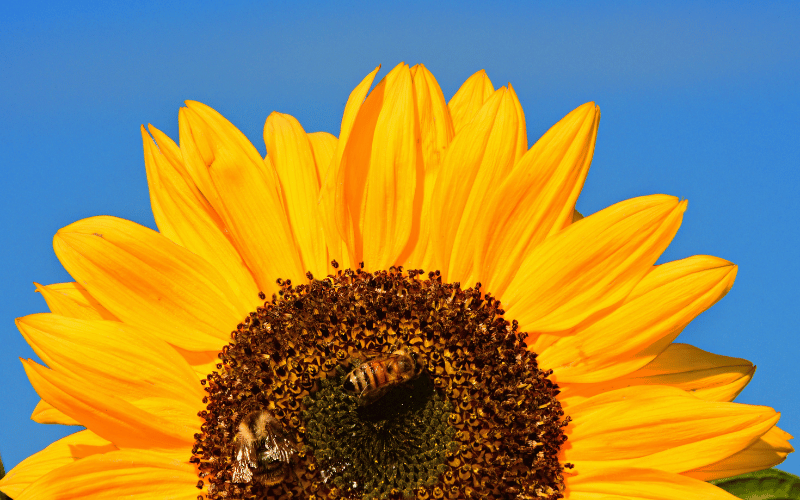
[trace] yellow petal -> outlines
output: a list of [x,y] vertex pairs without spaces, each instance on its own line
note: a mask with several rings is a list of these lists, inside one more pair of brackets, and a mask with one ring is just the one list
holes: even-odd
[[441,163],[433,158],[439,155],[451,142],[455,134],[449,110],[440,87],[434,76],[425,66],[420,64],[411,68],[415,100],[417,108],[423,159],[427,176],[428,165],[432,163],[436,164]]
[[182,109],[179,118],[181,149],[189,171],[194,173],[192,178],[204,180],[197,183],[230,232],[231,240],[253,274],[260,289],[269,295],[277,290],[276,278],[289,278],[299,283],[305,280],[305,274],[284,209],[283,199],[277,175],[269,164],[265,163],[258,152],[241,132],[212,108],[194,101],[186,101],[188,107]]
[[354,89],[349,96],[343,114],[340,130],[339,140],[342,145],[346,144],[357,116],[377,73],[380,69],[382,65],[378,65],[374,70],[364,77],[360,83]]
[[600,116],[599,108],[592,103],[587,103],[571,112],[541,137],[514,166],[507,178],[494,189],[484,214],[483,233],[478,240],[485,246],[476,256],[483,259],[477,262],[478,278],[487,290],[496,295],[502,295],[528,252],[547,237],[564,228],[573,220],[574,206],[585,180],[592,158]]
[[578,328],[573,335],[561,339],[539,353],[538,360],[542,369],[554,369],[556,382],[593,383],[617,378],[637,370],[651,361],[671,343],[689,322],[719,300],[730,290],[736,275],[736,266],[725,260],[709,256],[696,256],[654,267],[637,285],[619,307],[610,314],[587,326]]
[[[245,265],[242,259],[226,235],[227,231],[223,222],[186,174],[182,174],[168,159],[162,150],[170,151],[178,147],[167,138],[171,146],[166,148],[162,142],[158,148],[142,126],[141,128],[146,168],[154,217],[160,232],[171,240],[203,258],[217,269],[226,280],[234,295],[228,298],[236,304],[238,309],[245,312],[253,310],[259,305],[258,290],[252,275]],[[151,126],[150,131],[158,130]]]
[[516,129],[516,113],[505,88],[501,88],[490,97],[467,127],[457,135],[445,152],[432,195],[431,211],[428,215],[435,229],[431,235],[437,268],[443,272],[447,281],[458,281],[469,276],[447,277],[453,251],[453,247],[461,225],[475,223],[465,212],[467,205],[474,206],[472,191],[475,186],[475,200],[485,194],[486,183],[492,175],[504,172],[513,163]]
[[749,382],[753,377],[755,370],[755,366],[753,366],[751,371],[743,376],[724,385],[697,389],[692,393],[697,397],[710,401],[733,401]]
[[475,117],[488,98],[495,92],[491,82],[483,69],[471,76],[466,80],[452,98],[448,104],[454,128],[454,132],[457,134]]
[[713,354],[687,344],[672,343],[651,362],[643,367],[625,376],[603,382],[591,384],[561,384],[562,392],[559,398],[565,408],[600,393],[635,385],[669,385],[691,393],[695,396],[708,401],[732,401],[751,379],[755,371],[753,364],[743,359]]
[[422,185],[422,202],[418,218],[415,214],[415,220],[419,225],[417,241],[410,241],[400,260],[403,265],[414,268],[429,269],[433,255],[433,248],[430,244],[430,237],[433,226],[430,214],[434,188],[444,152],[454,137],[454,131],[449,111],[438,83],[433,75],[422,65],[411,67],[420,132],[424,178]]
[[36,291],[42,294],[51,312],[70,317],[84,319],[96,319],[117,320],[115,316],[105,308],[81,286],[77,283],[69,282],[42,286],[35,282]]
[[386,94],[374,129],[368,175],[363,198],[363,209],[361,231],[363,238],[363,261],[372,269],[385,269],[395,264],[409,241],[416,239],[419,229],[413,227],[422,205],[422,184],[424,177],[419,126],[415,117],[414,90],[408,66],[399,66],[386,76]]
[[406,267],[429,269],[425,256],[433,256],[433,248],[429,245],[432,222],[429,216],[433,195],[433,191],[444,151],[454,138],[453,124],[442,91],[433,75],[425,66],[419,64],[411,68],[411,75],[414,86],[414,98],[416,103],[420,134],[420,140],[424,179],[417,178],[417,189],[422,191],[421,204],[415,205],[412,233],[416,238],[410,238],[398,261]]
[[704,481],[724,478],[761,470],[773,467],[783,462],[788,454],[795,450],[788,442],[788,439],[793,439],[791,435],[776,426],[772,428],[757,441],[745,449],[725,459],[710,465],[686,472],[683,475]]
[[623,201],[583,219],[547,239],[529,253],[502,298],[508,317],[518,319],[521,331],[536,332],[560,332],[573,328],[588,318],[607,314],[624,299],[652,266],[676,233],[687,204],[667,195],[652,195]]
[[197,194],[201,194],[199,188],[194,183],[185,165],[181,151],[178,145],[169,137],[160,130],[148,123],[148,130],[153,137],[161,154],[165,157],[178,174],[182,176],[191,190]]
[[[493,221],[485,217],[486,207],[502,179],[506,177],[511,170],[519,154],[521,144],[523,152],[527,147],[527,139],[519,134],[524,132],[524,125],[520,126],[521,108],[514,93],[503,88],[497,92],[502,93],[501,101],[486,146],[478,163],[468,156],[459,159],[458,137],[447,153],[437,188],[442,188],[435,195],[434,203],[447,203],[443,198],[448,189],[458,189],[452,184],[462,182],[468,185],[469,193],[461,213],[451,213],[459,223],[452,245],[447,277],[450,281],[469,282],[477,281],[474,266],[482,260],[483,238],[493,238]],[[478,117],[461,133],[465,138],[469,137],[470,129],[480,121]],[[458,204],[464,198],[454,197],[451,203]],[[477,171],[467,172],[472,166],[477,166]]]
[[194,427],[171,421],[139,408],[99,389],[91,383],[50,370],[30,360],[21,360],[32,385],[40,397],[99,436],[123,448],[185,448],[194,442],[193,435],[199,427],[199,423]]
[[222,275],[203,259],[155,232],[131,222],[107,216],[101,216],[78,221],[60,230],[54,238],[54,248],[59,259],[70,274],[104,306],[124,322],[158,333],[163,340],[190,350],[217,350],[228,341],[230,333],[247,312],[236,308],[229,300],[233,293]]
[[517,134],[515,162],[519,161],[528,149],[528,141],[527,136],[526,123],[523,109],[516,93],[513,88],[510,82],[508,85],[508,92],[512,102],[514,105],[517,116]]
[[670,385],[692,393],[697,397],[711,401],[732,401],[752,377],[755,371],[755,365],[744,359],[719,355],[708,352],[687,344],[669,344],[671,345],[650,363],[624,378],[635,384],[640,383]]
[[602,462],[608,465],[654,468],[679,473],[707,465],[723,459],[751,445],[777,423],[779,414],[769,407],[704,401],[674,387],[660,386],[635,386],[598,395],[570,408],[569,414],[572,420],[566,430],[569,440],[561,452],[566,462]]
[[[325,132],[315,132],[307,134],[314,158],[317,175],[321,182],[325,179],[332,160],[335,154],[338,143],[338,139],[332,134]],[[315,199],[315,204],[319,201]]]
[[[348,204],[344,202],[345,188],[343,181],[344,177],[340,171],[343,167],[342,162],[350,134],[374,79],[380,67],[379,65],[361,81],[351,93],[345,107],[342,120],[339,139],[334,156],[324,176],[322,176],[319,209],[329,247],[333,258],[339,259],[344,268],[352,267],[349,257],[348,247],[352,245],[352,233],[349,223]],[[336,251],[341,251],[341,255],[336,255]]]
[[37,404],[32,413],[30,419],[38,423],[45,424],[74,425],[81,425],[81,424],[57,409],[55,408],[44,400],[40,400]]
[[269,115],[266,121],[263,134],[268,154],[266,161],[271,162],[279,178],[284,195],[284,203],[294,237],[301,254],[304,268],[317,276],[327,275],[328,266],[327,251],[323,228],[319,218],[317,205],[320,182],[311,144],[305,131],[297,120],[289,115],[274,112]]
[[172,398],[176,405],[182,403],[190,408],[199,405],[204,393],[188,363],[165,342],[140,329],[123,323],[99,320],[82,320],[46,313],[26,316],[16,320],[17,326],[31,347],[52,369],[69,373],[130,402],[153,397]]
[[116,500],[122,498],[133,498],[144,500],[184,500],[196,498],[200,490],[196,489],[197,475],[195,467],[174,455],[150,450],[118,450],[87,457],[54,470],[29,486],[16,500],[51,499],[103,499]]
[[343,196],[336,196],[336,214],[338,229],[348,247],[350,263],[364,261],[370,269],[384,269],[394,265],[412,236],[413,216],[421,205],[422,164],[420,159],[419,132],[414,113],[414,98],[409,68],[401,63],[379,83],[361,107],[354,123],[337,170],[337,185],[342,186]]
[[25,459],[5,475],[0,481],[0,489],[10,497],[16,499],[31,484],[54,470],[74,462],[79,459],[96,454],[101,454],[118,449],[111,443],[88,430],[83,430],[56,441],[41,451]]
[[205,379],[208,375],[217,370],[217,366],[220,362],[218,351],[188,351],[175,346],[174,348],[192,368],[199,380]]
[[[320,189],[320,197],[316,202],[317,221],[322,225],[328,252],[328,274],[335,272],[330,265],[330,260],[336,260],[342,264],[345,260],[347,252],[347,248],[335,227],[328,230],[328,224],[332,223],[332,214],[325,213],[325,209],[323,191],[325,179],[327,179],[329,172],[334,169],[334,160],[339,141],[334,135],[324,132],[308,133],[308,138],[311,145],[319,178],[321,182]],[[348,262],[344,267],[350,267]]]
[[566,497],[570,500],[731,500],[737,500],[736,497],[719,488],[708,483],[680,475],[654,469],[619,467],[609,467],[601,465],[593,466],[586,465],[580,468],[576,467],[573,475],[569,475],[565,481],[567,486]]

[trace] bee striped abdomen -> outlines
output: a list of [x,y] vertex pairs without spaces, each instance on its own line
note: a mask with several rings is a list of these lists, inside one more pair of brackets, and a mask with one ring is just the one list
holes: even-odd
[[403,350],[399,350],[386,357],[379,357],[366,361],[355,368],[346,376],[342,387],[346,392],[361,399],[362,404],[376,400],[392,387],[418,376],[415,359]]

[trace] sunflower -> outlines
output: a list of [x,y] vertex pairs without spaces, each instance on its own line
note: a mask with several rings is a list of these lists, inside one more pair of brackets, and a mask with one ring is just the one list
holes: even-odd
[[51,498],[302,498],[721,499],[734,497],[704,481],[772,467],[793,451],[773,409],[731,402],[754,375],[753,364],[673,342],[687,323],[728,293],[737,267],[717,257],[701,256],[655,265],[681,224],[687,202],[662,194],[629,199],[583,218],[574,208],[591,162],[600,114],[594,103],[583,104],[557,123],[529,149],[524,114],[511,85],[495,90],[483,70],[470,77],[447,104],[433,75],[423,66],[398,65],[368,93],[378,67],[349,94],[339,135],[306,132],[294,117],[274,112],[263,129],[268,155],[263,159],[242,133],[209,106],[190,101],[179,113],[180,145],[155,128],[141,129],[156,231],[107,215],[81,220],[57,231],[54,251],[75,282],[37,286],[52,312],[17,319],[19,330],[45,364],[21,360],[40,401],[31,418],[38,422],[86,427],[23,461],[0,482],[0,489],[17,500]]

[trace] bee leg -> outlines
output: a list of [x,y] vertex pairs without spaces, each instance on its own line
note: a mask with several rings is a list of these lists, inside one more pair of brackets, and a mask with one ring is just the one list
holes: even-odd
[[[307,488],[308,484],[298,475],[293,462],[289,466],[291,470],[291,473],[294,477],[298,484],[301,488],[304,494],[307,494]],[[289,490],[287,493],[290,499],[293,497],[293,493]],[[286,484],[283,484],[284,489],[287,490]]]
[[368,396],[364,395],[367,391],[368,387],[364,387],[358,397],[360,404],[365,405],[370,403],[378,399],[386,390],[380,389],[374,390],[372,394]]
[[286,486],[285,482],[282,482],[281,485],[287,498],[292,499],[290,498],[294,498],[294,494],[293,491]]

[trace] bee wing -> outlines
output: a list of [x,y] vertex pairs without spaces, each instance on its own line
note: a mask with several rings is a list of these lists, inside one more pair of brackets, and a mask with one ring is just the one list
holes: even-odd
[[235,458],[233,466],[233,477],[232,479],[234,483],[247,483],[252,481],[253,476],[251,468],[257,468],[256,453],[252,440],[239,439],[237,435],[236,441]]
[[264,442],[266,456],[273,460],[278,460],[284,462],[290,462],[292,456],[298,451],[294,443],[280,430],[271,425],[266,430]]

